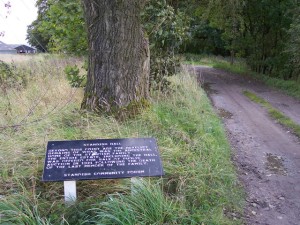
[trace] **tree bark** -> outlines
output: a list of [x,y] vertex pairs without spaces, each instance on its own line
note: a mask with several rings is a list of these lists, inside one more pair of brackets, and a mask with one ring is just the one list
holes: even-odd
[[141,24],[140,14],[145,4],[146,0],[82,0],[87,28],[88,33],[89,53],[89,65],[86,88],[84,98],[82,104],[83,109],[95,111],[104,111],[109,112],[115,109],[126,107],[132,102],[137,103],[148,98],[149,92],[150,55],[148,39],[144,35]]

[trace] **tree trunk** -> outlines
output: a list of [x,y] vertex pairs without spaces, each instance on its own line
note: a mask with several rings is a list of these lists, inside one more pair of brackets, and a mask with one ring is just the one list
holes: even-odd
[[140,14],[145,4],[146,0],[82,0],[84,8],[86,23],[88,32],[89,52],[89,67],[84,98],[82,104],[82,108],[94,111],[103,111],[110,112],[127,106],[131,103],[138,103],[148,98],[149,92],[150,52],[148,40],[144,37],[144,33],[141,26],[141,21]]

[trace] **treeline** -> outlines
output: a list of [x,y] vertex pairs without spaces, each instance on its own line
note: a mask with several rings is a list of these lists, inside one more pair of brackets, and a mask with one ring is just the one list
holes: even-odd
[[[226,56],[230,56],[232,60],[237,57],[245,58],[249,66],[253,71],[275,77],[286,79],[300,80],[300,2],[296,0],[230,0],[226,1],[218,0],[186,0],[182,1],[176,0],[150,0],[143,15],[145,31],[149,36],[152,55],[152,67],[156,68],[152,76],[156,76],[161,73],[168,74],[171,66],[177,63],[176,53],[183,53],[210,54]],[[38,18],[28,28],[28,42],[42,51],[61,52],[82,55],[87,53],[87,37],[84,26],[84,20],[80,0],[69,1],[65,0],[38,0],[36,4],[38,8]]]

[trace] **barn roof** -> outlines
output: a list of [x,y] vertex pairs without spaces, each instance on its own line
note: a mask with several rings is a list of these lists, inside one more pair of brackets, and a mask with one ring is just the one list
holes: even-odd
[[26,45],[20,45],[20,46],[13,48],[19,51],[23,50],[26,51],[34,51],[35,49]]

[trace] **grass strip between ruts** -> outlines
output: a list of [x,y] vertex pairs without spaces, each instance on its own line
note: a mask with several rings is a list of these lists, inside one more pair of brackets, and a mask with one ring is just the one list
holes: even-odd
[[262,98],[253,93],[249,91],[244,91],[243,94],[249,98],[251,100],[261,105],[265,108],[266,108],[271,118],[275,119],[279,123],[285,127],[291,130],[293,133],[299,137],[300,137],[300,125],[297,124],[292,120],[288,117],[283,114],[278,110],[274,108],[271,104]]

